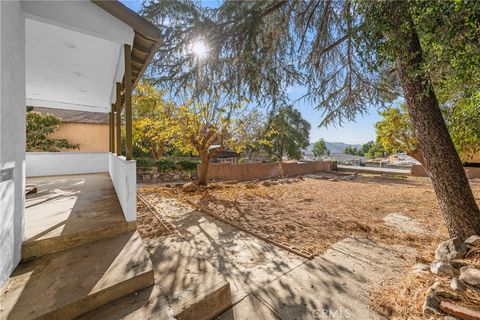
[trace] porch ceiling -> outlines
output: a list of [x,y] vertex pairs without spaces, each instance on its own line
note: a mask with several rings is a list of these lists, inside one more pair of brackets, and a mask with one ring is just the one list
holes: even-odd
[[26,14],[26,89],[27,105],[43,107],[100,112],[109,112],[111,105],[116,99],[116,82],[121,83],[121,106],[125,98],[124,93],[126,88],[124,78],[125,67],[124,44],[131,45],[131,73],[132,89],[137,84],[160,45],[160,31],[152,24],[117,1],[22,1],[22,7]]
[[123,66],[120,62],[123,52],[123,45],[84,33],[79,32],[54,25],[26,18],[26,88],[27,104],[37,106],[103,112],[108,112],[112,98],[113,83],[122,80],[117,78],[123,73]]

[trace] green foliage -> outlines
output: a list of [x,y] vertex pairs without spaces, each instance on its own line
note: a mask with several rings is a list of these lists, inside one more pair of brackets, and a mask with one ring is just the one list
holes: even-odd
[[372,142],[369,146],[368,150],[364,154],[364,156],[372,159],[375,158],[381,158],[385,156],[386,154],[386,152],[382,145],[378,143],[374,143]]
[[421,162],[423,159],[418,159],[417,142],[414,133],[413,126],[410,120],[405,104],[402,104],[399,108],[390,107],[378,113],[384,118],[375,124],[377,139],[378,143],[382,145],[386,151],[391,153],[404,152]]
[[147,168],[154,167],[155,160],[151,159],[153,158],[143,157],[137,157],[135,158],[137,166],[137,167],[142,168]]
[[361,151],[356,148],[352,146],[348,146],[344,149],[343,153],[353,155],[363,156],[363,152],[362,154]]
[[468,162],[471,157],[480,151],[480,91],[474,95],[471,100],[465,100],[464,103],[458,103],[450,109],[445,110],[444,114],[448,128],[456,149],[463,161]]
[[270,156],[265,153],[263,146],[269,143],[264,137],[265,123],[266,122],[263,114],[257,109],[252,109],[246,110],[237,116],[235,122],[235,126],[238,130],[235,130],[236,139],[242,142],[240,148],[237,148],[237,152],[239,152],[245,157],[244,161],[248,162],[249,160],[260,161],[258,160],[264,161]]
[[358,149],[352,146],[349,146],[344,149],[344,153],[347,154],[359,156],[364,156],[370,158],[378,158],[383,157],[386,153],[382,145],[378,143],[374,143],[373,141],[370,141],[362,145],[360,149]]
[[197,165],[201,162],[197,160],[180,160],[176,162],[176,166],[181,170],[188,171],[194,171],[197,169]]
[[[449,108],[443,108],[443,113],[447,127],[458,153],[463,161],[467,161],[474,154],[480,150],[480,94],[477,94],[475,99],[462,100]],[[400,107],[390,107],[381,112],[383,119],[376,123],[377,140],[384,147],[387,152],[394,153],[401,151],[405,152],[421,162],[423,161],[418,150],[417,140],[414,133],[413,126],[405,106],[403,103]]]
[[158,171],[163,172],[172,171],[176,169],[175,161],[165,158],[162,158],[155,161],[155,165]]
[[372,141],[368,141],[368,142],[362,145],[359,151],[362,155],[364,155],[371,149],[374,144],[374,142]]
[[136,153],[150,154],[153,158],[158,159],[171,149],[173,144],[171,142],[173,136],[171,119],[174,106],[173,102],[165,101],[163,97],[163,93],[153,86],[145,82],[137,85],[134,95],[132,97],[132,105],[134,110],[132,127],[133,131],[132,139],[133,137],[134,150],[138,150]]
[[200,161],[196,160],[174,160],[167,158],[161,158],[156,160],[151,158],[140,157],[135,159],[137,163],[137,167],[142,168],[156,168],[159,172],[178,171],[195,171]]
[[313,156],[318,159],[319,158],[329,155],[330,155],[330,151],[328,150],[324,139],[320,139],[320,140],[314,143],[312,151]]
[[291,106],[286,106],[280,108],[268,118],[264,133],[265,141],[263,145],[266,151],[274,156],[281,161],[285,155],[290,159],[300,159],[302,156],[302,150],[306,148],[309,144],[309,134],[311,127],[308,121],[302,118],[301,113]]
[[[201,8],[201,3],[190,1],[146,1],[143,8],[143,15],[158,26],[166,36],[161,49],[162,57],[154,61],[152,68],[158,83],[174,93],[181,91],[194,92],[194,96],[223,90],[236,99],[242,97],[255,98],[262,106],[272,102],[277,105],[286,104],[288,99],[287,88],[296,85],[306,88],[305,99],[309,100],[315,107],[324,111],[324,123],[354,119],[357,114],[365,112],[368,105],[377,104],[394,97],[392,88],[375,69],[370,67],[376,55],[371,53],[370,47],[363,37],[357,36],[365,25],[375,24],[375,20],[365,22],[359,7],[363,1],[274,1],[224,1],[218,9]],[[204,59],[199,59],[187,48],[200,39],[209,47],[209,55]],[[375,3],[376,6],[386,6],[387,2]],[[209,81],[203,81],[203,75],[208,75]]]
[[36,151],[47,152],[58,152],[67,149],[78,149],[80,144],[71,144],[65,139],[55,139],[47,137],[58,130],[59,126],[62,122],[62,120],[52,114],[47,114],[31,111],[26,113],[26,151],[32,152]]

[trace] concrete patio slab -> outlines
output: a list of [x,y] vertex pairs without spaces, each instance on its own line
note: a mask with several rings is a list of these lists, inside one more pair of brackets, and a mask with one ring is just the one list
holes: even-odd
[[251,319],[260,320],[280,320],[271,309],[267,305],[257,298],[256,298],[254,294],[249,294],[249,295],[232,307],[220,315],[216,320],[253,320]]
[[387,225],[392,227],[402,232],[408,233],[419,234],[426,234],[428,233],[422,224],[411,218],[407,216],[403,215],[399,213],[391,213],[387,215],[383,219]]
[[190,207],[179,203],[172,199],[163,199],[161,204],[156,205],[164,217],[180,231],[193,249],[191,253],[182,250],[182,254],[194,257],[201,257],[207,261],[222,274],[231,285],[232,298],[234,303],[240,301],[254,290],[267,284],[303,263],[307,260],[276,246],[203,214]]
[[219,319],[282,319],[286,320],[295,319],[333,318],[338,319],[378,319],[383,318],[369,308],[371,292],[383,282],[399,277],[403,268],[414,263],[415,250],[406,246],[381,244],[364,238],[347,238],[334,244],[322,255],[310,260],[303,259],[293,254],[203,214],[173,199],[161,199],[155,204],[161,214],[183,234],[193,251],[189,251],[179,247],[178,251],[189,257],[200,256],[213,265],[230,282],[234,305],[220,316]]
[[414,249],[403,246],[395,246],[379,244],[369,240],[360,238],[347,238],[335,244],[322,255],[307,262],[276,280],[254,292],[259,299],[275,310],[281,319],[308,319],[326,317],[338,319],[381,319],[382,317],[369,308],[369,294],[371,289],[385,280],[399,276],[403,267],[410,265],[414,262]]
[[230,290],[230,285],[220,273],[208,262],[196,254],[195,249],[182,237],[177,235],[149,242],[148,247],[154,268],[156,280],[161,293],[166,297],[169,304],[176,319],[181,320],[195,319],[202,320],[210,319],[224,311],[232,305],[232,298]]
[[87,243],[93,241],[112,237],[135,229],[135,223],[127,223],[125,219],[108,172],[96,174],[68,175],[31,178],[27,179],[27,183],[37,185],[38,192],[26,196],[25,229],[26,238],[22,247],[22,258],[26,259],[59,251],[70,247]]
[[114,238],[98,241],[45,256],[19,265],[7,283],[0,297],[2,304],[0,319],[71,319],[101,306],[128,294],[150,286],[154,284],[153,268],[147,252],[140,237],[137,232],[130,232]]
[[229,284],[222,275],[205,260],[196,256],[192,247],[180,236],[176,235],[148,241],[148,248],[154,269],[155,285],[139,292],[135,295],[130,295],[106,305],[85,315],[80,319],[152,319],[203,320],[212,319],[230,307],[232,302]]
[[146,288],[134,293],[125,296],[101,307],[77,318],[77,320],[95,320],[99,319],[106,320],[116,320],[120,319],[127,320],[142,320],[146,319],[165,320],[174,320],[173,314],[168,304],[166,297],[162,296],[158,287],[154,285]]

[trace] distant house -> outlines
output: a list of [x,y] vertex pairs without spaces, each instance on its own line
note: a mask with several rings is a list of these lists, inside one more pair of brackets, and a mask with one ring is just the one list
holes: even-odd
[[[212,163],[230,163],[234,164],[238,163],[239,157],[240,159],[240,154],[234,151],[228,150],[224,150],[214,156],[211,160]],[[220,145],[214,145],[210,146],[209,150],[214,150],[220,148]]]
[[38,107],[34,107],[32,111],[48,114],[53,114],[62,120],[62,124],[59,126],[59,130],[49,136],[50,138],[61,139],[67,139],[69,143],[75,144],[79,144],[79,149],[65,150],[72,152],[109,152],[109,114],[107,113],[84,111]]
[[366,162],[369,158],[361,156],[353,155],[342,153],[331,153],[328,157],[324,158],[327,160],[331,160],[336,161],[340,164],[345,165],[352,165],[359,166]]
[[378,158],[365,161],[365,165],[368,167],[393,168],[404,169],[408,169],[415,165],[419,164],[419,162],[405,153],[396,153],[398,154],[391,155],[385,158]]

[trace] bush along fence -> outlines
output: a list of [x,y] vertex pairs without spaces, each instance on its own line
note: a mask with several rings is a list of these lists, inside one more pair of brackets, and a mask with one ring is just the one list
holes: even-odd
[[137,182],[173,182],[195,180],[197,179],[197,173],[196,171],[199,160],[189,160],[185,159],[179,160],[164,158],[157,160],[146,158],[136,158],[137,166]]

